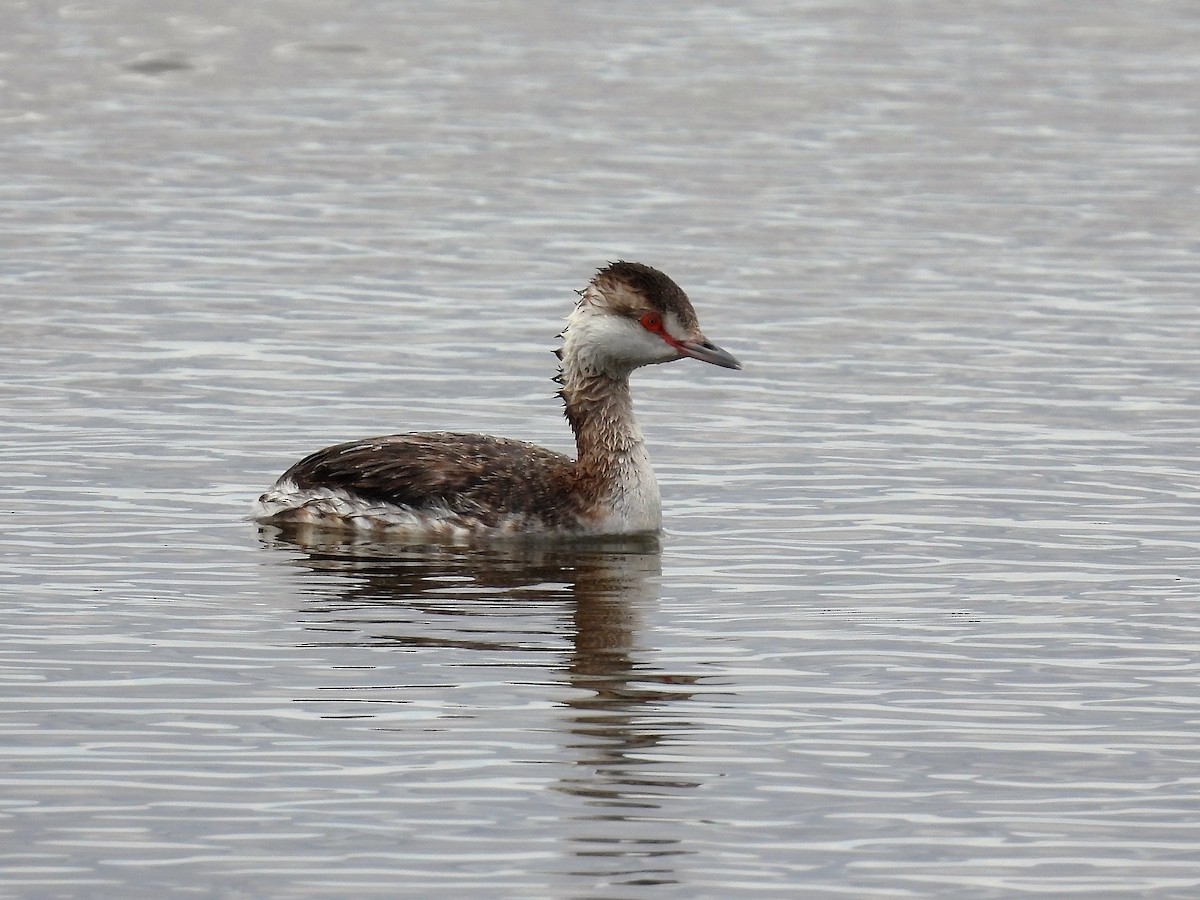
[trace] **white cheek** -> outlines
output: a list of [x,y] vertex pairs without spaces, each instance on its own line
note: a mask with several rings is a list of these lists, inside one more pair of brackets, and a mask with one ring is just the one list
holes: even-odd
[[643,364],[668,358],[673,358],[676,354],[662,338],[646,330],[638,324],[627,319],[612,319],[610,326],[608,352],[613,358],[638,364]]
[[614,373],[644,365],[677,359],[679,354],[660,337],[647,331],[635,322],[623,317],[608,315],[580,316],[570,323],[566,336],[578,353],[578,360],[583,366],[594,370]]

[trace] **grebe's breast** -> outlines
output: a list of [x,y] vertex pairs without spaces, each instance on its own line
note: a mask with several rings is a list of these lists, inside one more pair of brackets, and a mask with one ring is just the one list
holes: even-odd
[[645,444],[640,441],[609,459],[604,469],[594,474],[594,482],[604,486],[598,491],[603,500],[594,506],[594,531],[606,534],[624,534],[660,531],[662,526],[661,495]]
[[267,523],[296,523],[355,530],[398,530],[458,537],[474,534],[590,530],[594,518],[577,486],[573,461],[566,456],[525,442],[474,434],[416,433],[371,438],[330,446],[297,462],[257,501],[254,518]]

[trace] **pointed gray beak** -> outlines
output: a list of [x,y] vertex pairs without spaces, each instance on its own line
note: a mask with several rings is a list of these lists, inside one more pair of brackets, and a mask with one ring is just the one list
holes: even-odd
[[702,361],[726,368],[739,370],[742,368],[740,363],[733,355],[702,337],[697,340],[678,341],[675,346],[682,354]]

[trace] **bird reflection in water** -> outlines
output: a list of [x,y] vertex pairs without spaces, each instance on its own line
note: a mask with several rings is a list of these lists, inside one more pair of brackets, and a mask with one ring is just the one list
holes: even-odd
[[[561,724],[563,744],[576,764],[553,784],[554,790],[583,802],[568,812],[563,835],[571,842],[572,876],[586,875],[616,884],[674,883],[669,858],[687,852],[677,840],[664,840],[655,824],[664,805],[675,804],[698,783],[655,758],[655,747],[692,727],[673,708],[690,697],[695,677],[656,671],[639,636],[639,615],[656,601],[661,559],[656,535],[555,543],[515,541],[472,547],[404,544],[309,528],[266,526],[260,532],[264,545],[301,552],[296,561],[310,571],[338,576],[333,590],[315,590],[304,608],[310,630],[324,635],[317,643],[446,651],[480,657],[468,666],[490,666],[527,690],[532,672],[544,678],[548,694],[561,698],[563,683],[574,689],[561,704],[569,713]],[[414,691],[436,692],[447,685],[412,685]],[[492,717],[512,717],[508,708],[490,711]],[[555,624],[547,635],[547,613]]]

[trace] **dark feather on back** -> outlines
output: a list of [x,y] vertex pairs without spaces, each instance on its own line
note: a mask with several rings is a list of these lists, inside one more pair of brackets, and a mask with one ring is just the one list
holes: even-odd
[[495,525],[507,515],[527,515],[551,525],[565,524],[576,511],[562,506],[572,495],[566,484],[571,479],[572,462],[568,457],[526,442],[473,434],[439,433],[416,433],[376,437],[340,444],[320,450],[297,462],[280,480],[291,479],[301,489],[319,488],[340,489],[372,502],[383,502],[417,510],[444,509],[476,518],[486,525]]

